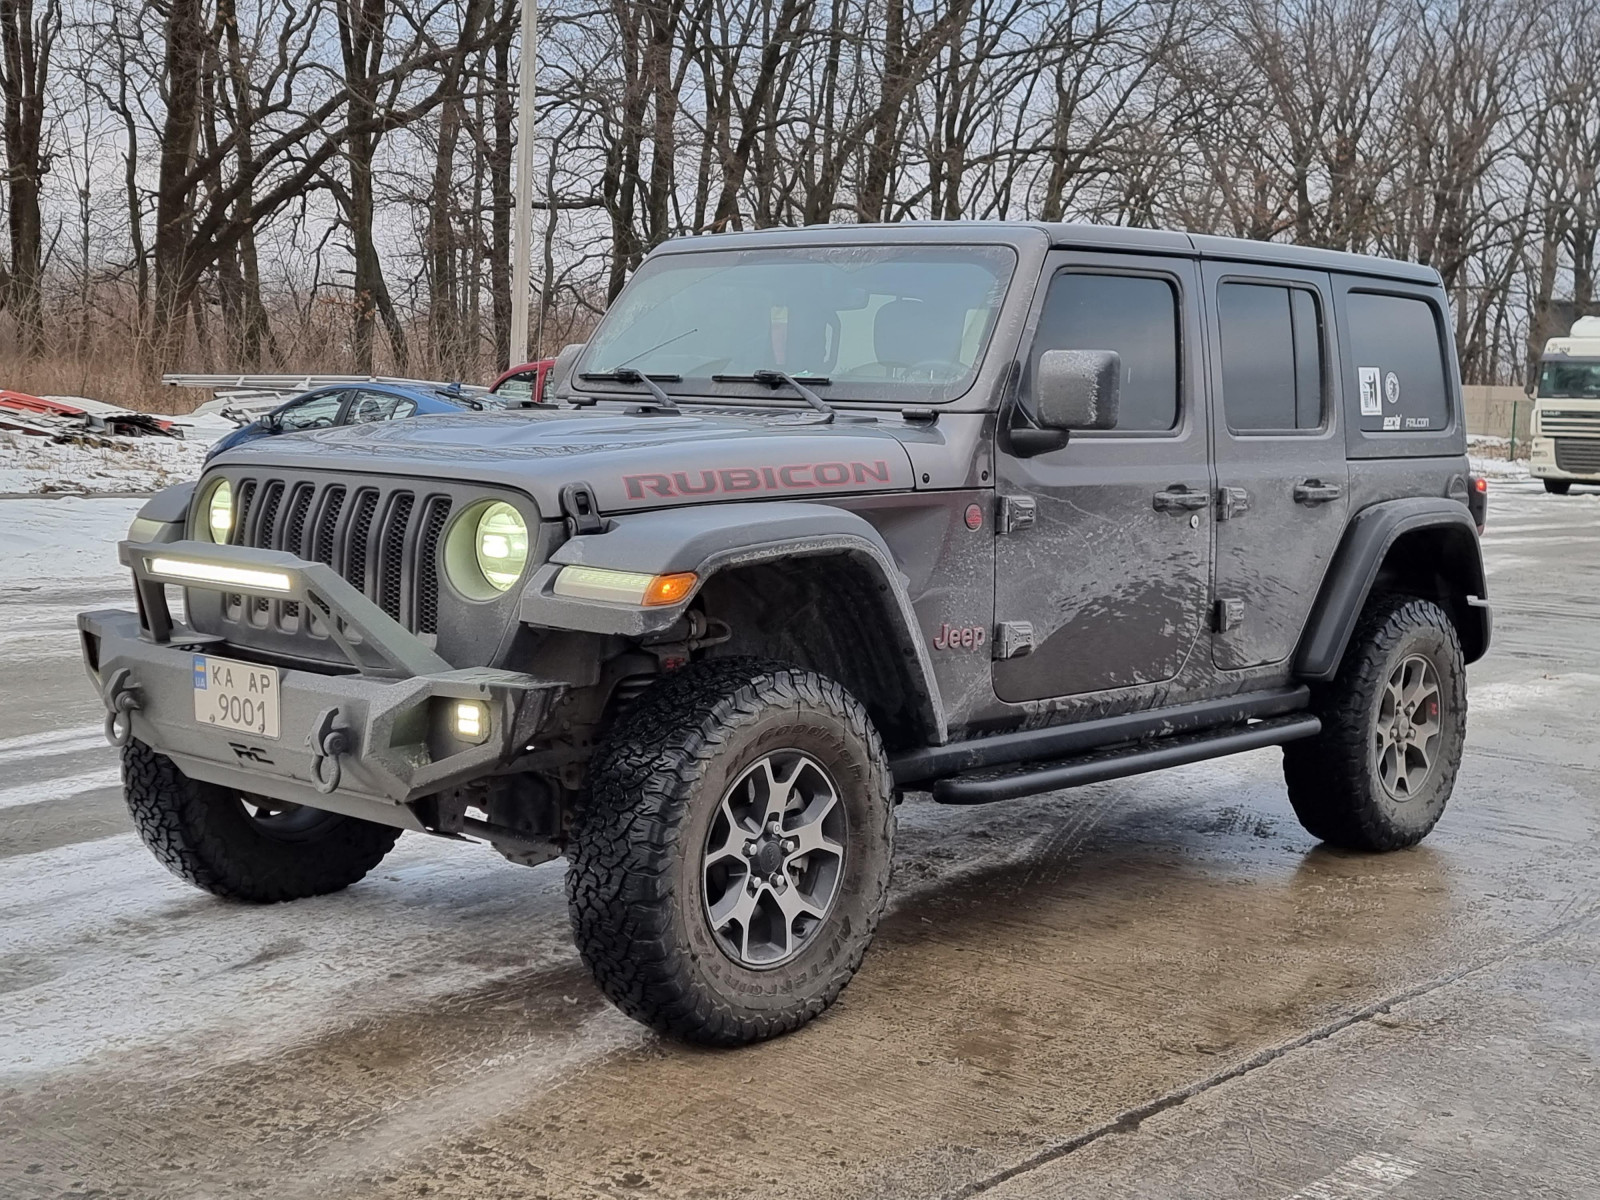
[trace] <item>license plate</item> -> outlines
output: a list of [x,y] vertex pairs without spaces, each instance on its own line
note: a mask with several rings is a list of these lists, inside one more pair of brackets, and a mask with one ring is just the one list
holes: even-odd
[[253,733],[268,739],[278,739],[280,710],[279,673],[275,668],[205,655],[194,655],[193,660],[193,689],[195,717],[198,723],[236,731]]

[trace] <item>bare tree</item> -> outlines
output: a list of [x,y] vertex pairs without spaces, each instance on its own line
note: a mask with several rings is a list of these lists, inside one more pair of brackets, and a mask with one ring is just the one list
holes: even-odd
[[10,268],[5,290],[21,330],[25,352],[34,357],[43,352],[41,289],[43,230],[40,201],[43,179],[49,168],[43,133],[52,51],[61,28],[62,12],[59,0],[46,0],[41,11],[32,0],[0,0],[0,92],[4,105],[3,121],[7,163],[8,218],[10,239]]

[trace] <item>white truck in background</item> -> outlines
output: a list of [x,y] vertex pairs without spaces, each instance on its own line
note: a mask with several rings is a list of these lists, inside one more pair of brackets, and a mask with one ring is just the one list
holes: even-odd
[[1588,316],[1577,319],[1568,336],[1548,339],[1536,377],[1530,470],[1534,477],[1542,479],[1547,492],[1566,495],[1573,483],[1600,484],[1600,317]]

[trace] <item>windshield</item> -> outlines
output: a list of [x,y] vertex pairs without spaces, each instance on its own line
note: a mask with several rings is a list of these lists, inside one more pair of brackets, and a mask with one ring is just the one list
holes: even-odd
[[1016,260],[1009,248],[974,246],[780,248],[663,254],[646,261],[603,320],[578,365],[579,385],[604,390],[605,383],[580,377],[630,368],[660,378],[668,392],[748,397],[754,383],[746,378],[759,371],[779,370],[825,390],[827,401],[931,402],[953,398],[969,388],[991,334]]
[[1545,361],[1541,366],[1537,395],[1540,398],[1600,398],[1600,361],[1576,362]]

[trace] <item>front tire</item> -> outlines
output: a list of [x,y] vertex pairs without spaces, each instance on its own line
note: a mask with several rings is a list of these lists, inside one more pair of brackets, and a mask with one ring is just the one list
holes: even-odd
[[622,713],[593,762],[590,797],[576,816],[567,891],[575,939],[600,988],[622,1011],[668,1036],[714,1045],[738,1045],[791,1031],[828,1008],[857,970],[886,902],[892,859],[894,812],[885,753],[863,706],[838,684],[809,671],[744,658],[694,663],[659,681]]
[[175,875],[202,890],[230,899],[256,903],[272,903],[337,892],[360,880],[381,861],[398,839],[401,830],[347,816],[264,799],[188,778],[170,760],[137,741],[130,741],[121,752],[124,795],[138,834],[157,859]]
[[1570,493],[1571,480],[1557,480],[1546,478],[1543,482],[1546,493],[1565,496]]
[[1464,658],[1453,623],[1438,605],[1420,599],[1395,595],[1372,600],[1355,628],[1336,679],[1318,695],[1314,707],[1324,724],[1320,735],[1284,746],[1284,772],[1291,802],[1304,828],[1332,846],[1363,851],[1389,851],[1414,845],[1427,835],[1441,817],[1452,790],[1464,746],[1467,703]]

